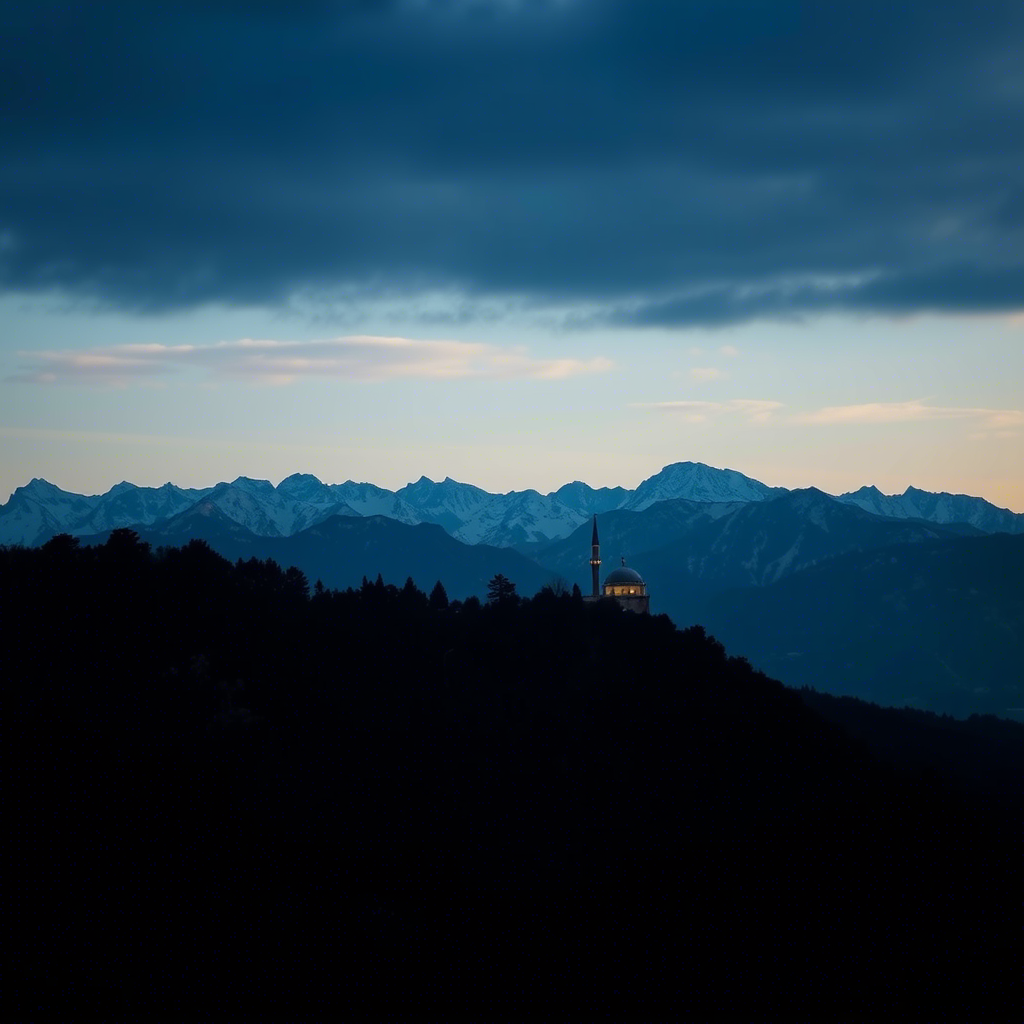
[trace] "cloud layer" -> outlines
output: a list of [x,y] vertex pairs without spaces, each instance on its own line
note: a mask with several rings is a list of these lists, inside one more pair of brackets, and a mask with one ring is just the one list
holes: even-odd
[[170,373],[188,368],[205,370],[217,376],[260,383],[286,384],[304,377],[372,381],[395,379],[446,380],[489,379],[518,379],[555,380],[581,374],[606,372],[613,365],[606,357],[586,359],[535,359],[524,349],[458,341],[409,339],[400,337],[350,336],[310,342],[246,339],[209,345],[125,345],[89,350],[23,352],[24,368],[9,380],[24,383],[86,383],[118,385],[161,378]]
[[687,422],[698,423],[723,415],[738,416],[755,423],[766,423],[773,419],[774,414],[785,407],[784,403],[770,400],[740,399],[733,399],[724,401],[683,400],[648,403],[635,403],[635,407],[670,413],[682,416]]
[[795,415],[793,422],[820,425],[868,425],[914,423],[948,420],[961,420],[970,421],[987,430],[998,431],[1015,431],[1024,426],[1024,410],[934,406],[918,399],[905,402],[885,403],[866,403],[822,408],[813,412]]
[[975,436],[989,438],[1017,436],[1024,427],[1024,410],[935,406],[921,400],[887,403],[867,403],[825,407],[806,412],[782,411],[787,408],[784,403],[770,400],[734,399],[725,401],[680,400],[649,403],[636,403],[636,407],[680,415],[688,422],[697,423],[723,416],[737,416],[753,422],[764,423],[772,422],[790,424],[820,426],[862,426],[908,424],[941,421],[963,421],[977,432]]
[[132,308],[161,309],[213,301],[280,304],[297,291],[342,288],[356,297],[437,289],[553,305],[585,301],[606,322],[630,325],[712,323],[831,310],[1007,310],[1024,306],[1024,67],[1019,60],[1024,10],[1017,2],[824,4],[599,0],[262,4],[216,3],[59,5],[33,0],[5,14],[7,45],[0,77],[0,285],[19,290],[58,288]]

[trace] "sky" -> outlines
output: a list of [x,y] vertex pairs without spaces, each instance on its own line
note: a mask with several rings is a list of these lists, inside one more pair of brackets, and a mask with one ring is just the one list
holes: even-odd
[[1018,2],[815,3],[651,0],[399,0],[299,3],[62,4],[38,0],[5,8],[5,58],[0,64],[0,501],[37,475],[73,492],[102,493],[118,482],[203,486],[245,475],[278,481],[294,471],[397,488],[422,476],[459,479],[491,490],[554,489],[570,480],[631,488],[669,463],[690,460],[738,470],[772,485],[842,492],[870,483],[891,494],[910,486],[972,494],[1024,512],[1024,7]]

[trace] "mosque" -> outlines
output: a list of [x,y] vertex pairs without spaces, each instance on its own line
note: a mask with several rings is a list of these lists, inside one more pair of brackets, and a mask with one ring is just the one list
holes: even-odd
[[588,600],[598,600],[604,597],[612,597],[625,609],[643,614],[649,614],[649,596],[646,584],[639,573],[625,565],[625,560],[623,556],[621,566],[612,570],[605,579],[603,589],[599,587],[599,574],[601,562],[596,514],[593,521],[592,548],[590,563],[592,572],[592,593]]

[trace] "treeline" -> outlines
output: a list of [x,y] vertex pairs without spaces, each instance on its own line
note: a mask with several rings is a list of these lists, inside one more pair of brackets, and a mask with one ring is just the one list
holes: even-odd
[[103,547],[84,548],[65,535],[36,550],[0,549],[7,719],[20,741],[11,771],[19,1015],[270,1016],[454,1017],[850,1015],[1006,1012],[1019,1001],[1019,978],[1001,964],[1019,939],[1021,800],[1003,786],[1022,766],[1020,732],[999,732],[1001,752],[981,774],[941,754],[947,719],[917,733],[917,754],[901,763],[736,658],[697,627],[679,632],[666,617],[643,617],[548,588],[528,601],[496,577],[488,601],[449,602],[442,585],[365,581],[359,589],[331,591],[269,561],[227,562],[201,542],[153,552],[129,531],[116,531]]

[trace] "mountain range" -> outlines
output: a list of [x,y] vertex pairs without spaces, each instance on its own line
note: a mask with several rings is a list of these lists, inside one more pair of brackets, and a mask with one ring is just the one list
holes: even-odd
[[1008,667],[1021,661],[1024,605],[1017,594],[1024,555],[1024,517],[977,498],[911,489],[889,497],[870,487],[834,497],[814,488],[791,490],[769,487],[739,473],[686,462],[670,465],[633,489],[592,487],[576,480],[546,495],[532,490],[495,494],[447,478],[437,483],[425,477],[394,492],[369,483],[326,484],[309,474],[294,474],[277,485],[244,477],[206,489],[142,488],[124,483],[99,496],[74,495],[38,478],[17,491],[0,511],[0,543],[36,546],[65,531],[91,544],[104,543],[114,528],[129,527],[153,547],[178,547],[198,538],[229,559],[272,559],[332,588],[360,587],[364,577],[401,586],[407,578],[426,591],[441,580],[450,598],[485,597],[489,580],[502,573],[526,596],[545,586],[590,592],[591,519],[598,515],[604,575],[624,557],[650,588],[652,613],[667,613],[680,627],[700,622],[739,654],[788,683],[957,714],[984,712],[1020,717],[1024,688]]
[[[600,537],[606,566],[615,564],[618,555],[629,555],[629,564],[639,571],[657,599],[657,607],[681,623],[699,618],[706,597],[729,588],[767,586],[791,574],[852,551],[869,550],[893,544],[913,543],[981,533],[968,523],[941,524],[876,516],[812,488],[790,491],[764,501],[699,503],[681,499],[660,502],[639,513],[622,509],[607,513],[600,519]],[[553,544],[535,556],[542,565],[576,583],[588,573],[589,527],[584,525],[568,538]]]
[[[16,491],[0,510],[0,544],[39,545],[61,531],[84,537],[123,527],[150,526],[177,516],[202,500],[210,502],[230,519],[259,537],[290,537],[333,516],[383,516],[404,524],[434,523],[463,543],[517,548],[533,555],[544,546],[567,537],[594,515],[616,511],[643,512],[662,502],[684,500],[704,506],[762,502],[790,493],[784,488],[771,487],[733,470],[722,470],[687,461],[667,466],[632,490],[623,487],[595,489],[577,480],[545,495],[532,489],[497,494],[447,478],[439,483],[424,477],[394,492],[370,483],[325,484],[311,474],[293,474],[275,486],[268,481],[242,477],[207,488],[187,489],[168,483],[158,488],[139,487],[123,481],[102,495],[87,496],[68,492],[38,477]],[[877,516],[973,526],[984,532],[1024,533],[1024,515],[999,508],[981,498],[909,489],[902,495],[885,495],[871,486],[835,498]]]

